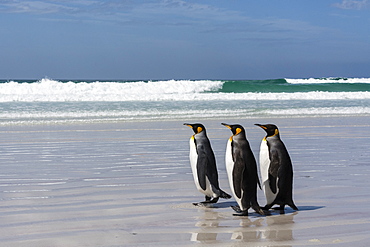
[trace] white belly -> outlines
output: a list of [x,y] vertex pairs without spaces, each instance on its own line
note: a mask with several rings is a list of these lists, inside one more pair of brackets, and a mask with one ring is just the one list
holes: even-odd
[[268,145],[267,147],[267,142],[264,138],[261,143],[260,150],[260,154],[259,158],[260,162],[260,168],[262,184],[262,188],[264,192],[266,199],[266,204],[269,204],[273,202],[276,197],[277,193],[275,195],[271,190],[269,184],[268,170],[269,170],[270,163]]
[[197,165],[198,155],[196,150],[196,146],[194,141],[194,137],[192,136],[189,143],[190,145],[190,152],[189,156],[190,162],[191,167],[194,180],[197,190],[206,195],[213,198],[217,197],[217,193],[216,195],[212,190],[212,188],[209,181],[207,177],[206,178],[206,190],[203,190],[200,185],[199,183],[197,171]]
[[[234,198],[238,204],[241,210],[244,210],[241,203],[241,198],[239,198],[237,197],[234,189],[233,180],[233,176],[234,162],[232,156],[232,151],[231,140],[229,139],[227,143],[226,149],[225,160],[226,168],[228,176],[229,184],[234,197]],[[242,194],[243,196],[243,191]]]

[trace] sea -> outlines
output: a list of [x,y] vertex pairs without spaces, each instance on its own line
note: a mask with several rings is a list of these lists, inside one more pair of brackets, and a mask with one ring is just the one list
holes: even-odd
[[349,116],[353,115],[358,116],[370,115],[370,78],[353,78],[331,77],[329,78],[289,78],[262,80],[141,80],[134,81],[118,80],[58,80],[47,78],[36,80],[0,80],[0,126],[19,125],[82,123],[88,123],[132,121],[179,120],[195,120],[222,118],[303,117]]

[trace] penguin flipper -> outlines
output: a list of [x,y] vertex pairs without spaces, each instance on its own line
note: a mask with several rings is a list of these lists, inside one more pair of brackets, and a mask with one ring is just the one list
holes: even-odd
[[208,179],[214,191],[215,191],[219,190],[221,194],[222,193],[221,189],[219,187],[218,175],[216,163],[215,159],[213,157],[215,156],[208,156],[208,158],[206,164],[206,170],[205,172]]
[[269,173],[269,185],[271,190],[275,195],[277,192],[277,178],[273,176],[273,175]]
[[270,150],[269,156],[270,160],[270,165],[268,171],[268,175],[269,183],[271,191],[275,194],[277,193],[277,181],[278,173],[280,166],[280,161],[278,152],[275,151],[277,150]]
[[206,190],[206,174],[208,159],[205,153],[206,152],[198,152],[197,165],[197,170],[198,180],[200,187],[204,190]]
[[242,192],[243,178],[242,174],[244,174],[245,166],[242,158],[236,158],[235,160],[233,172],[233,183],[235,195],[239,198],[243,197],[242,196]]

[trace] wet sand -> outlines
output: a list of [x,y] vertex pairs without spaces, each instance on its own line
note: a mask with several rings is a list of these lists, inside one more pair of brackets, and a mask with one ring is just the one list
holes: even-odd
[[[370,117],[330,117],[326,118],[257,119],[231,120],[224,119],[201,121],[206,127],[218,162],[220,187],[230,194],[224,161],[226,142],[231,132],[219,123],[241,123],[246,129],[251,146],[257,159],[260,142],[265,133],[253,123],[274,123],[279,126],[282,138],[290,153],[294,168],[294,200],[300,210],[296,212],[287,207],[286,213],[282,215],[273,211],[271,216],[261,217],[251,210],[249,217],[235,217],[230,207],[236,201],[222,199],[212,208],[196,207],[191,204],[205,199],[195,188],[188,159],[188,140],[193,132],[180,121],[170,121],[64,125],[0,127],[0,242],[2,246],[38,246],[232,246],[366,246],[370,240],[370,211],[368,207],[370,200]],[[262,191],[258,191],[258,200],[262,206],[265,202]]]

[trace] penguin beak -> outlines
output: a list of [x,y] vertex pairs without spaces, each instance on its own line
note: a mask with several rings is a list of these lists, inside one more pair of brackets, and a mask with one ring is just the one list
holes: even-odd
[[255,124],[255,125],[260,127],[265,130],[267,129],[267,127],[263,125],[259,124]]
[[220,123],[230,129],[233,129],[230,127],[231,126],[225,123]]
[[186,123],[182,124],[185,125],[191,128],[194,127],[190,124]]

